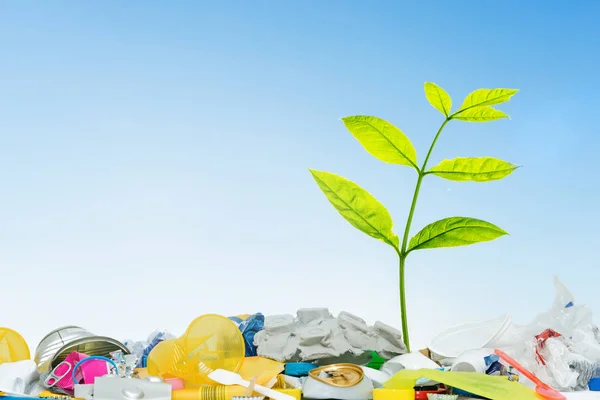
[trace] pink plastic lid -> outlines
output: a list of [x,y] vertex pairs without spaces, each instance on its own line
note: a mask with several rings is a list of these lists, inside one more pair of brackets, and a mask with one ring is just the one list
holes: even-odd
[[184,382],[182,379],[178,378],[168,378],[164,380],[165,382],[166,383],[171,384],[172,388],[172,390],[177,390],[184,389]]

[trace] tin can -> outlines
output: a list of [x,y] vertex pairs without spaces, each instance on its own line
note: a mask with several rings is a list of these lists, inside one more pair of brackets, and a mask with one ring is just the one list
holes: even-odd
[[40,373],[48,372],[49,370],[51,360],[62,347],[78,339],[93,336],[93,334],[82,328],[77,326],[64,326],[52,331],[41,340],[36,349],[34,359]]
[[101,336],[97,336],[86,330],[80,327],[74,326],[67,326],[55,330],[46,335],[37,347],[34,360],[38,366],[38,371],[42,374],[50,371],[63,361],[71,352],[77,352],[85,354],[89,356],[99,356],[110,357],[110,353],[120,351],[127,355],[131,353],[126,346],[120,342],[114,339]]

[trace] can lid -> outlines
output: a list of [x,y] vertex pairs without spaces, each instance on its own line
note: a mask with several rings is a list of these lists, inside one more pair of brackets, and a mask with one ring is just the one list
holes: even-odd
[[363,371],[359,366],[352,364],[333,364],[323,367],[312,369],[309,373],[310,377],[316,380],[331,386],[344,388],[347,387],[351,387],[356,385],[362,381],[364,375]]
[[70,325],[68,326],[63,326],[53,330],[46,335],[41,340],[39,344],[41,344],[47,339],[51,336],[55,334],[60,334],[61,331],[66,330],[70,330],[74,329],[78,330],[85,331],[84,329],[78,326]]

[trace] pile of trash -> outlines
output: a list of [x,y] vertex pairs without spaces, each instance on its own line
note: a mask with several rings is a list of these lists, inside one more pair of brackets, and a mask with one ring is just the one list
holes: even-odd
[[325,308],[300,309],[295,315],[264,316],[260,313],[228,317],[213,314],[203,315],[193,321],[180,337],[164,331],[153,332],[145,341],[119,340],[95,334],[76,326],[62,327],[51,332],[38,344],[32,359],[28,345],[18,333],[8,328],[0,328],[0,396],[9,399],[41,398],[100,400],[257,400],[262,399],[285,400],[317,399],[356,400],[449,400],[465,398],[520,400],[539,399],[599,398],[600,384],[600,329],[593,324],[591,311],[586,306],[576,304],[570,292],[555,277],[556,299],[552,307],[524,326],[514,324],[509,316],[475,324],[464,324],[447,330],[436,337],[427,349],[408,353],[399,331],[381,322],[370,326],[357,316],[342,311],[336,318]]

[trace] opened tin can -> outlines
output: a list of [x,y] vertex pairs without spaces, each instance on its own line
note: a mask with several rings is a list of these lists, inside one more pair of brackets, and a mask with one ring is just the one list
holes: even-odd
[[93,336],[94,335],[81,327],[73,326],[65,326],[52,331],[41,340],[36,349],[34,359],[40,373],[47,372],[49,371],[49,364],[52,359],[61,348],[67,344],[81,338]]
[[55,330],[51,332],[42,339],[36,350],[34,361],[36,362],[39,373],[49,372],[65,359],[71,352],[77,352],[85,354],[89,356],[99,356],[110,357],[110,353],[117,351],[121,351],[126,355],[130,353],[126,346],[120,342],[114,339],[101,336],[97,336],[86,330],[80,327],[74,326],[66,326]]

